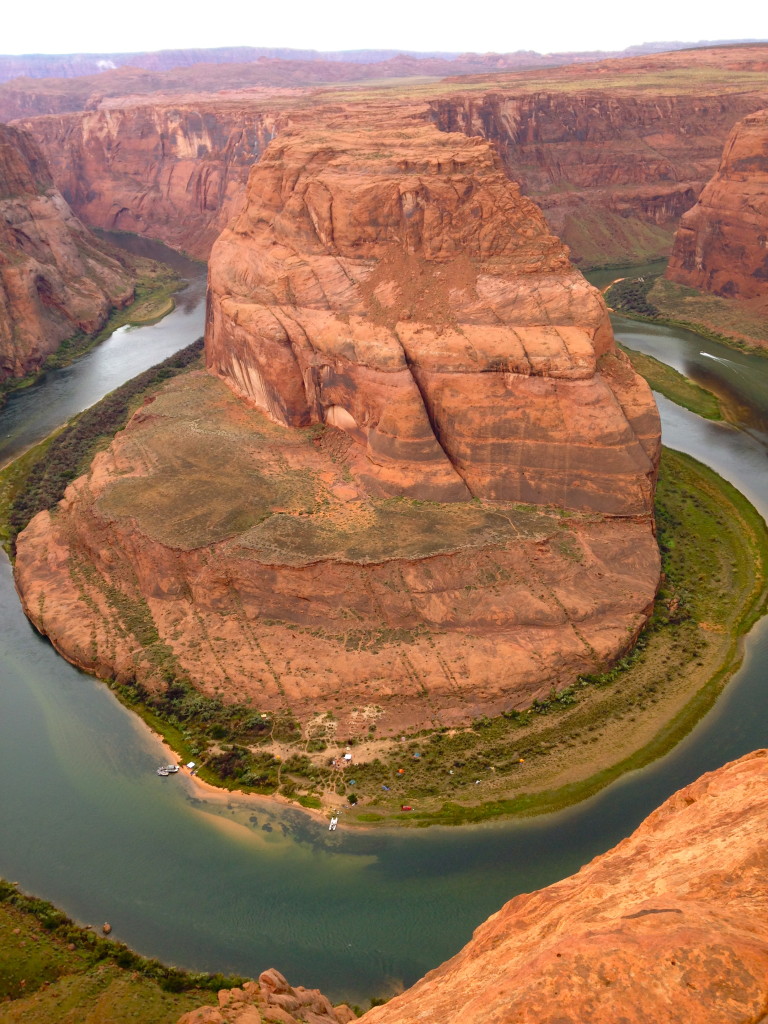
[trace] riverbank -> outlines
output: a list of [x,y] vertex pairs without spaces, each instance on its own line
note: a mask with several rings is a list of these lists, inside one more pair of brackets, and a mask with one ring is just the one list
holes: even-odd
[[626,353],[635,369],[648,383],[654,391],[701,417],[715,421],[728,419],[727,410],[719,398],[712,392],[700,386],[673,368],[648,354],[620,345],[619,347]]
[[[338,735],[332,715],[304,731],[289,716],[226,704],[177,688],[172,701],[150,699],[135,686],[111,684],[117,696],[165,740],[180,759],[201,764],[196,782],[206,793],[242,792],[292,805],[323,821],[343,807],[345,823],[366,826],[452,824],[553,811],[583,800],[625,772],[645,764],[669,750],[709,708],[739,662],[739,639],[765,606],[768,571],[768,533],[759,514],[735,489],[694,459],[665,450],[660,479],[657,510],[664,561],[665,581],[650,625],[631,654],[601,676],[588,677],[524,711],[475,720],[465,728],[408,734],[394,741],[375,737],[375,714],[355,735]],[[49,450],[57,434],[0,473],[0,524],[8,539],[10,520],[24,501],[35,465],[45,467],[57,481],[62,468]],[[51,507],[61,490],[47,494],[38,481],[32,489],[37,498],[10,530],[20,529],[38,507]],[[94,446],[72,449],[68,443],[59,446],[80,469],[92,458]],[[96,448],[121,426],[124,418],[94,435]],[[236,770],[248,753],[252,785]]]
[[714,296],[670,282],[660,275],[618,277],[603,289],[606,301],[611,309],[630,319],[684,329],[737,350],[760,356],[768,356],[768,311],[765,300],[747,302]]
[[120,261],[129,263],[136,278],[134,300],[123,309],[114,309],[101,329],[92,335],[79,332],[62,342],[54,353],[49,356],[37,370],[20,378],[10,378],[0,383],[0,409],[10,394],[30,387],[40,380],[47,372],[68,366],[92,350],[121,327],[132,326],[150,326],[160,321],[173,311],[176,305],[175,295],[186,287],[187,283],[176,271],[162,263],[145,257],[122,253]]
[[20,892],[15,884],[0,880],[0,946],[3,951],[0,967],[0,1015],[6,1024],[38,1024],[63,1019],[62,1010],[76,1007],[78,1019],[108,1020],[112,1024],[128,1024],[139,1016],[143,1024],[175,1024],[179,1016],[203,1004],[215,1005],[217,991],[241,985],[245,979],[217,974],[190,973],[139,955],[124,944],[102,936],[97,928],[78,926],[52,904]]

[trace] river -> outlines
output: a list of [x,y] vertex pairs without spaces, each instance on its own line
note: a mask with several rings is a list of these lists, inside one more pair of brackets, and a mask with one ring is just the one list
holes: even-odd
[[[303,815],[260,801],[194,799],[184,777],[157,778],[153,769],[164,759],[160,745],[103,685],[69,666],[30,626],[20,610],[8,563],[0,564],[0,613],[2,617],[0,700],[0,875],[57,904],[82,923],[112,922],[115,936],[143,953],[189,968],[253,974],[274,965],[295,983],[320,987],[333,998],[359,1002],[410,983],[460,948],[476,925],[512,896],[559,880],[624,837],[670,793],[707,771],[768,742],[768,700],[764,667],[768,662],[768,618],[759,623],[748,639],[744,664],[711,713],[670,755],[620,780],[593,799],[554,816],[453,830],[442,828],[403,832],[329,832]],[[111,388],[201,334],[203,285],[199,270],[177,311],[156,326],[121,331],[72,367],[49,375],[39,386],[14,396],[0,415],[0,431],[6,459]],[[746,493],[765,516],[768,511],[767,445],[758,422],[768,404],[768,361],[726,352],[718,357],[749,371],[727,384],[747,407],[743,430],[704,421],[660,398],[665,442],[700,457]],[[616,320],[617,335],[634,348],[665,347],[660,358],[706,362],[711,345],[692,334]]]

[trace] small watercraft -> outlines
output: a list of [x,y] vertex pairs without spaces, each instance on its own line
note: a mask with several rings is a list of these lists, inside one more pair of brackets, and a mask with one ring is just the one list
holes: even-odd
[[179,771],[179,767],[176,765],[170,764],[158,767],[156,771],[157,775],[165,777],[171,774],[177,773]]
[[162,766],[156,770],[156,775],[165,777],[170,774],[166,767]]
[[330,819],[329,827],[329,831],[333,831],[336,830],[338,822],[338,818],[339,817],[335,816]]

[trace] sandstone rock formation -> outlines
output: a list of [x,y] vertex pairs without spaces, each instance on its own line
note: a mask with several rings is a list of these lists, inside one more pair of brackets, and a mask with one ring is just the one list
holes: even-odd
[[309,990],[302,987],[293,988],[277,970],[272,969],[262,972],[257,982],[248,982],[241,988],[222,990],[218,993],[218,1007],[204,1006],[185,1014],[178,1020],[177,1024],[261,1024],[265,1020],[274,1024],[349,1024],[357,1019],[356,1014],[345,1004],[335,1006],[318,990]]
[[105,323],[112,308],[126,305],[134,297],[131,273],[77,220],[55,187],[41,149],[27,134],[0,124],[0,380],[23,375],[36,368],[66,339],[78,332],[93,333]]
[[369,493],[445,501],[475,498],[542,504],[623,515],[649,513],[658,452],[658,418],[648,389],[616,351],[603,299],[570,264],[566,248],[548,230],[538,209],[506,179],[490,146],[480,139],[438,132],[418,117],[386,107],[367,113],[364,132],[350,115],[331,116],[316,130],[303,124],[275,140],[251,173],[245,208],[218,240],[211,255],[206,353],[209,367],[274,421],[296,427],[324,421],[349,433],[359,446],[353,465]]
[[67,201],[89,225],[110,230],[125,230],[153,238],[205,260],[214,240],[233,215],[236,201],[242,197],[248,172],[274,134],[279,115],[274,99],[244,105],[221,100],[217,103],[155,105],[135,102],[119,109],[107,109],[59,117],[38,118],[34,122],[34,134],[48,157],[57,184]]
[[741,120],[734,128],[727,141],[718,170],[701,194],[697,203],[681,220],[666,275],[672,281],[727,298],[755,299],[768,296],[768,110],[761,110]]
[[384,734],[407,725],[441,725],[524,705],[611,661],[632,642],[651,608],[660,569],[651,511],[659,437],[658,417],[648,388],[616,350],[602,298],[570,265],[563,245],[548,233],[539,211],[505,178],[487,142],[438,132],[419,112],[383,106],[363,124],[337,112],[321,126],[297,122],[275,140],[252,172],[245,209],[216,244],[211,262],[207,359],[221,380],[199,371],[174,382],[141,411],[68,493],[56,514],[41,513],[18,538],[16,576],[26,611],[69,659],[99,674],[162,688],[168,678],[188,677],[199,688],[266,709],[290,708],[302,721],[331,710],[344,728],[367,706]]
[[[551,230],[568,243],[577,261],[598,265],[666,254],[680,216],[690,209],[715,167],[724,141],[734,122],[762,105],[766,93],[755,90],[729,94],[703,84],[700,95],[674,91],[674,83],[654,89],[642,88],[642,71],[635,91],[609,88],[596,77],[593,88],[527,92],[511,84],[482,93],[460,93],[431,101],[435,121],[442,129],[484,136],[494,143],[509,176],[541,206]],[[663,66],[674,59],[665,56]]]
[[[768,46],[736,46],[549,69],[545,72],[494,73],[506,66],[485,57],[488,73],[480,79],[454,78],[433,86],[426,107],[440,129],[487,137],[499,151],[507,174],[543,208],[551,230],[569,245],[576,260],[590,266],[666,256],[679,215],[689,208],[715,170],[728,133],[735,121],[768,104]],[[94,227],[123,227],[156,237],[204,259],[219,230],[227,224],[250,167],[290,109],[317,102],[314,93],[293,87],[377,70],[370,64],[266,61],[243,66],[207,65],[159,73],[121,68],[89,79],[21,80],[0,87],[0,119],[20,118],[42,145],[58,186],[79,216]],[[376,74],[420,74],[424,67],[385,61]],[[359,116],[366,116],[364,93],[353,100]],[[325,102],[339,104],[338,93],[326,93]],[[470,56],[456,70],[473,70]],[[35,117],[47,111],[56,117]]]
[[574,1024],[603,1021],[643,1024],[662,1022],[750,1024],[764,1019],[768,996],[768,849],[764,841],[768,822],[768,752],[760,750],[707,775],[674,795],[643,822],[633,835],[571,877],[535,893],[518,896],[480,926],[463,950],[401,995],[363,1015],[364,1024],[509,1024]]

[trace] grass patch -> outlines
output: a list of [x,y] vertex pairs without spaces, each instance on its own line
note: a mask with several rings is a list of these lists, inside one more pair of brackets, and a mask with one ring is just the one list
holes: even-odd
[[217,990],[241,985],[246,979],[219,974],[191,973],[139,955],[122,943],[101,936],[93,929],[80,927],[50,903],[21,893],[14,884],[0,880],[0,997],[2,1021],[33,1024],[55,1021],[106,1021],[116,1024],[138,1019],[149,1024],[173,1024],[180,1015],[204,1003],[214,1003]]

